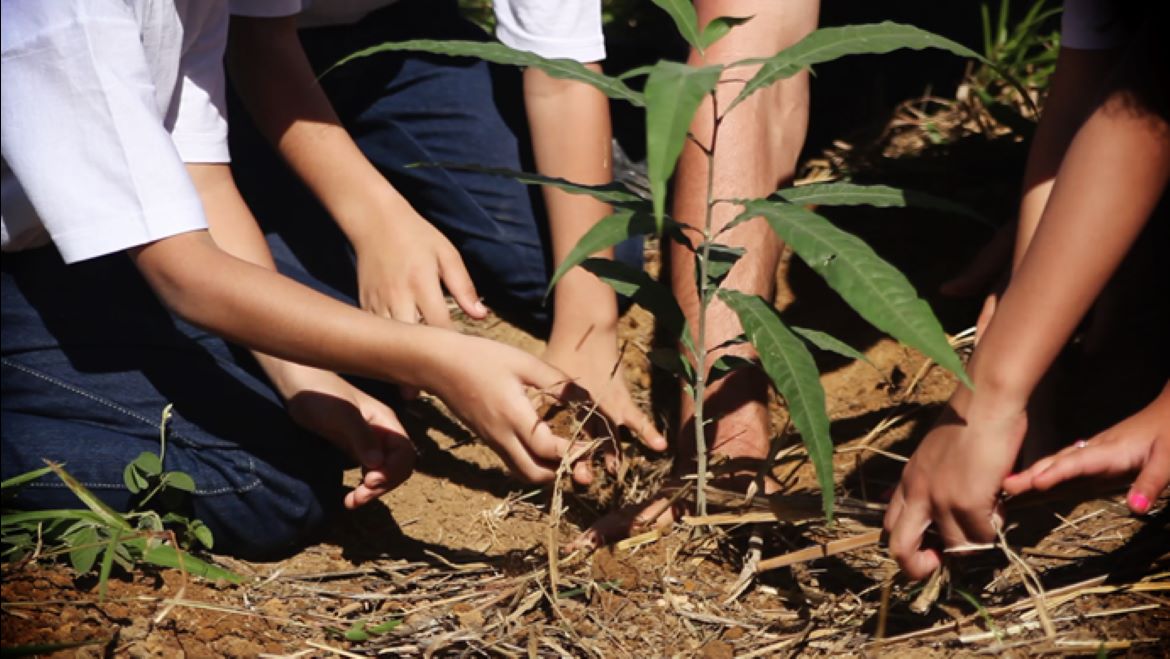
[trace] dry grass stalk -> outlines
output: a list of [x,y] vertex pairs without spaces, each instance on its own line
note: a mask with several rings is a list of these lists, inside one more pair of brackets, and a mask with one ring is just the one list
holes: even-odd
[[758,565],[758,572],[762,572],[847,552],[879,543],[882,535],[882,530],[873,530],[856,536],[834,540],[828,542],[760,561]]

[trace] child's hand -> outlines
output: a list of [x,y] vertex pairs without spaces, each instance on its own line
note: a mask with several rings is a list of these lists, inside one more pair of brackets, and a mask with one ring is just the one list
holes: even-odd
[[443,289],[444,285],[461,309],[471,318],[482,319],[489,312],[480,301],[474,285],[458,252],[446,237],[412,209],[406,211],[393,218],[377,218],[380,222],[373,222],[360,239],[353,241],[356,255],[360,305],[362,309],[406,323],[424,322],[435,327],[450,328],[451,321]]
[[996,536],[992,521],[1004,477],[1010,472],[1026,429],[1026,418],[1022,412],[998,416],[982,413],[964,418],[966,393],[965,389],[954,397],[944,415],[922,442],[903,471],[902,478],[893,495],[884,522],[891,554],[910,578],[921,579],[930,575],[942,563],[939,550],[924,546],[925,532],[933,523],[947,549],[991,542]]
[[412,472],[416,455],[414,447],[394,412],[381,402],[358,389],[334,373],[301,367],[287,389],[286,405],[290,415],[299,425],[331,442],[363,465],[363,480],[345,497],[345,507],[354,509],[385,494],[405,481]]
[[1142,410],[1087,441],[1080,441],[1056,454],[1040,460],[1023,472],[1009,476],[1003,483],[1004,491],[1013,495],[1030,490],[1047,490],[1064,481],[1087,476],[1110,477],[1139,472],[1127,496],[1127,504],[1135,513],[1145,514],[1170,482],[1170,388],[1166,389],[1155,401]]
[[[492,340],[444,331],[434,347],[434,370],[421,375],[422,388],[435,394],[465,423],[496,451],[515,475],[531,483],[545,483],[554,480],[561,460],[573,447],[568,439],[556,436],[536,412],[541,397],[529,395],[534,390],[565,399],[587,400],[586,394],[563,373],[538,358],[520,350]],[[574,478],[582,484],[589,481],[588,460],[580,460],[574,466]]]
[[[656,451],[663,451],[667,445],[666,440],[634,400],[625,382],[616,333],[596,331],[586,333],[585,337],[565,346],[551,339],[543,359],[573,378],[575,383],[583,387],[598,404],[599,409],[613,424],[615,433],[618,426],[627,428],[647,447]],[[607,451],[607,460],[613,460],[612,456]]]

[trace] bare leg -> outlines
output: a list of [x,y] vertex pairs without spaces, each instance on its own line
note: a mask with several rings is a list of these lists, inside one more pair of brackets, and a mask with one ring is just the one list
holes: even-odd
[[[793,177],[796,161],[804,142],[808,119],[808,74],[802,73],[759,92],[733,110],[721,124],[715,158],[714,190],[716,198],[754,198],[768,195]],[[700,26],[718,16],[751,16],[755,17],[706,50],[704,57],[693,51],[688,62],[693,65],[726,64],[746,58],[769,56],[799,41],[816,27],[819,0],[697,0]],[[733,457],[764,458],[770,437],[767,409],[767,379],[762,373],[750,371],[727,377],[708,390],[705,414],[718,419],[707,439],[711,452]],[[723,286],[773,299],[774,280],[782,243],[765,223],[758,221],[741,225],[721,237],[724,242],[749,248],[747,253],[732,270]],[[702,229],[705,216],[708,160],[699,148],[689,143],[681,155],[676,181],[674,216],[680,221]],[[626,510],[604,518],[591,529],[589,542],[609,541],[629,533],[632,527],[671,523],[673,516],[665,499],[658,498],[635,510]],[[695,288],[693,255],[681,248],[672,250],[672,287],[692,327],[696,326],[699,306]],[[715,346],[743,333],[735,314],[716,301],[708,311],[707,346]],[[693,404],[683,394],[681,431],[676,435],[676,470],[680,473],[691,471],[694,457]],[[718,106],[725,109],[756,69],[742,68],[725,72],[718,91]],[[710,101],[700,107],[690,129],[699,142],[710,144],[713,119]],[[739,209],[721,203],[716,209],[713,229],[717,230],[738,215]],[[709,363],[724,353],[753,357],[750,347],[740,346],[712,355]]]

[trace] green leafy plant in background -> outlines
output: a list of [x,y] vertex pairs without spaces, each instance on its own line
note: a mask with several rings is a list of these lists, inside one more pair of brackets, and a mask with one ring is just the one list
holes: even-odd
[[993,119],[1019,134],[1026,134],[1039,117],[1037,105],[1055,70],[1060,44],[1060,33],[1057,23],[1062,8],[1059,3],[1041,0],[1031,3],[1026,12],[1014,21],[1011,0],[1001,0],[993,17],[989,1],[981,3],[983,61],[970,65],[959,97],[969,104],[975,104]]
[[[706,367],[711,349],[706,346],[706,311],[716,298],[735,311],[745,332],[732,342],[750,342],[759,354],[759,363],[785,402],[816,470],[826,517],[832,518],[834,495],[832,448],[824,393],[810,346],[858,359],[861,353],[837,339],[817,330],[789,327],[770,301],[722,286],[726,277],[746,250],[720,241],[726,230],[746,222],[763,221],[868,322],[947,368],[965,383],[970,383],[937,318],[904,276],[863,242],[805,206],[922,206],[971,214],[941,199],[883,186],[864,186],[843,182],[819,183],[784,189],[759,199],[721,199],[714,196],[715,158],[720,127],[730,112],[756,92],[815,65],[849,55],[884,53],[899,49],[939,49],[987,63],[986,58],[959,43],[909,25],[885,22],[818,29],[796,44],[772,56],[720,65],[698,67],[666,60],[614,76],[602,75],[572,60],[552,60],[490,42],[417,40],[381,44],[348,56],[333,66],[389,51],[410,51],[485,59],[494,63],[538,68],[552,76],[590,84],[613,99],[645,109],[649,199],[619,182],[594,187],[534,174],[493,170],[466,164],[438,164],[490,172],[593,197],[612,205],[615,211],[585,234],[554,274],[549,289],[569,270],[580,265],[652,312],[678,346],[652,351],[652,362],[678,376],[695,402],[694,439],[698,455],[696,507],[699,514],[706,513],[707,449],[704,429],[711,422],[703,408],[706,386],[753,361],[724,357]],[[590,256],[631,236],[656,234],[685,246],[694,255],[700,311],[696,327],[690,327],[670,290],[641,270]],[[666,212],[667,187],[686,141],[692,140],[709,160],[703,228],[685,227]],[[689,0],[654,0],[672,19],[682,36],[700,53],[751,17],[719,17],[702,27]],[[706,98],[712,100],[713,128],[710,143],[703,144],[688,132],[695,115]],[[724,107],[719,107],[715,91],[729,68],[740,72],[741,91]],[[738,217],[717,232],[713,228],[713,210],[722,203],[742,208]],[[644,77],[641,91],[629,82]]]
[[0,519],[0,543],[5,561],[17,561],[66,555],[78,575],[87,574],[97,568],[100,596],[104,598],[109,577],[115,564],[128,572],[139,562],[180,569],[208,579],[222,579],[235,583],[242,581],[240,576],[190,555],[186,550],[198,544],[210,549],[213,545],[212,532],[201,522],[172,511],[161,513],[145,506],[153,500],[170,500],[171,508],[196,489],[189,474],[163,469],[171,407],[165,408],[160,426],[160,453],[144,452],[126,466],[123,476],[127,486],[138,498],[132,510],[122,514],[109,507],[58,464],[49,462],[48,466],[13,477],[0,484],[6,503],[19,487],[53,473],[85,505],[84,509],[46,510],[4,512]]

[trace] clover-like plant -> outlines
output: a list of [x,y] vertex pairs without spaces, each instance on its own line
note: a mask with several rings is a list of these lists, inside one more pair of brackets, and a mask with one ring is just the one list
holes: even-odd
[[[761,366],[787,405],[792,423],[801,436],[816,471],[826,518],[832,519],[834,498],[833,451],[824,393],[810,347],[863,359],[857,350],[820,331],[788,326],[769,300],[725,287],[722,283],[746,250],[720,241],[728,230],[745,222],[764,221],[865,320],[901,342],[918,350],[970,385],[964,368],[932,310],[900,271],[877,255],[863,240],[835,226],[808,206],[926,207],[969,215],[973,213],[942,199],[885,186],[832,182],[781,188],[763,199],[723,199],[715,196],[715,152],[721,125],[735,108],[762,89],[813,66],[849,55],[885,53],[899,49],[939,49],[989,64],[981,55],[958,43],[910,25],[884,22],[817,29],[790,47],[768,57],[700,67],[664,60],[611,77],[571,60],[549,59],[492,42],[416,40],[376,45],[346,57],[334,66],[387,51],[412,51],[482,59],[499,64],[537,68],[554,77],[588,83],[611,98],[644,108],[649,198],[618,182],[592,186],[533,174],[478,167],[467,163],[439,163],[444,166],[475,169],[593,197],[611,205],[614,212],[594,225],[553,273],[549,291],[568,270],[580,265],[653,313],[677,346],[652,352],[653,363],[677,375],[694,401],[694,437],[697,459],[696,512],[706,514],[705,487],[708,478],[704,399],[708,385],[753,361],[723,357],[708,367],[707,309],[718,298],[737,314],[745,333],[735,341],[748,341],[756,348]],[[591,255],[636,235],[652,234],[677,242],[694,254],[700,312],[691,328],[670,290],[641,270]],[[701,228],[682,225],[666,211],[667,187],[686,140],[692,140],[708,159],[705,219]],[[670,15],[682,36],[700,53],[751,17],[718,17],[701,27],[689,0],[652,0]],[[695,115],[706,98],[711,99],[713,125],[709,144],[701,142],[689,130]],[[733,204],[742,209],[737,218],[715,231],[712,212],[718,204]],[[718,84],[743,85],[732,101],[719,108],[716,91]],[[641,91],[628,83],[644,77]]]

